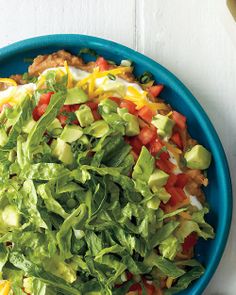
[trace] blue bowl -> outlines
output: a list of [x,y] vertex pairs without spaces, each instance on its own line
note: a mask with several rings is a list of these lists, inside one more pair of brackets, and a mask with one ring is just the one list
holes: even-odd
[[171,73],[166,69],[151,59],[131,49],[116,43],[95,37],[80,35],[50,35],[25,40],[0,49],[0,76],[6,77],[12,74],[22,73],[27,70],[28,65],[25,59],[34,57],[38,55],[53,52],[60,49],[64,49],[76,54],[84,47],[91,48],[95,50],[106,58],[118,62],[123,59],[128,59],[133,61],[135,65],[135,74],[139,75],[145,71],[151,72],[154,76],[157,82],[165,84],[165,89],[160,96],[173,106],[173,108],[184,114],[187,118],[190,135],[210,150],[213,156],[213,162],[208,172],[209,186],[205,191],[208,203],[210,204],[210,212],[207,217],[209,223],[213,225],[216,233],[216,236],[214,240],[205,241],[201,240],[198,244],[196,251],[197,258],[202,262],[206,269],[204,275],[187,289],[179,294],[202,294],[218,265],[223,253],[229,232],[232,212],[232,196],[230,175],[226,158],[222,145],[215,130],[206,114],[198,102],[186,87]]

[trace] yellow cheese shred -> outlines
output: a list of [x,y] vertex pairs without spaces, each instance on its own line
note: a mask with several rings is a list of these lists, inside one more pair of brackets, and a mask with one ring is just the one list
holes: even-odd
[[72,88],[73,86],[73,78],[68,65],[67,61],[64,62],[64,67],[68,78],[67,79],[67,88]]
[[0,78],[0,83],[3,83],[8,84],[12,86],[17,86],[17,84],[15,80],[8,78]]
[[8,295],[10,292],[10,282],[6,280],[2,280],[1,282],[0,280],[0,295]]
[[171,288],[172,284],[173,284],[173,280],[175,280],[171,277],[168,277],[166,281],[166,286],[168,289]]

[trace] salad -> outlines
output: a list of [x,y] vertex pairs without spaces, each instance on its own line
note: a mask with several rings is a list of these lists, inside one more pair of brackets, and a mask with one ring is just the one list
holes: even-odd
[[[204,219],[209,210],[201,187],[208,185],[206,170],[211,164],[211,153],[188,134],[186,117],[173,109],[159,97],[164,86],[155,82],[151,73],[145,72],[139,77],[134,77],[132,61],[124,60],[118,65],[88,49],[82,49],[77,57],[63,50],[51,54],[36,57],[25,74],[0,79],[0,275],[0,295],[12,294],[49,295],[59,294],[88,295],[150,295],[174,294],[187,288],[189,284],[203,274],[205,268],[193,256],[198,239],[214,239],[214,230]],[[82,57],[84,53],[94,55],[96,60],[85,63]]]

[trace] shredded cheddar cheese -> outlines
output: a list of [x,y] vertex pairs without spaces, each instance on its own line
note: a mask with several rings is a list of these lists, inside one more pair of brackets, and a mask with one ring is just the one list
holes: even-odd
[[166,286],[168,289],[171,288],[172,284],[173,284],[173,280],[175,280],[171,277],[168,277],[166,281]]
[[1,282],[0,280],[0,295],[8,295],[10,291],[10,282],[6,280],[2,280]]
[[12,86],[17,86],[17,84],[15,80],[8,78],[0,78],[0,83],[8,84]]
[[65,61],[64,64],[65,70],[68,78],[67,81],[67,88],[72,88],[73,86],[73,78],[69,68],[68,65],[67,61]]

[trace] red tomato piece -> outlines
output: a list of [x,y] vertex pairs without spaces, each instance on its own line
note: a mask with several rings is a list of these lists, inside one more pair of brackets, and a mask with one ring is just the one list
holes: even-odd
[[80,105],[78,104],[74,104],[76,105],[70,105],[70,112],[74,112],[78,110],[80,107]]
[[155,130],[148,127],[143,127],[145,128],[142,128],[139,135],[138,136],[139,140],[141,141],[143,145],[145,145],[149,143],[157,138],[157,134]]
[[171,197],[169,201],[168,202],[168,203],[170,206],[174,206],[183,201],[186,197],[185,193],[184,193],[183,189],[176,187],[166,187],[167,192],[171,195]]
[[98,108],[98,104],[94,102],[90,101],[86,103],[84,103],[92,109],[90,110],[96,110]]
[[174,164],[173,164],[169,161],[165,159],[157,159],[156,162],[156,166],[160,169],[169,174],[171,173],[175,166]]
[[168,160],[170,157],[169,153],[166,151],[167,152],[163,152],[165,151],[161,152],[160,157],[160,159],[164,160]]
[[162,90],[163,90],[164,86],[165,85],[160,84],[159,85],[155,85],[150,87],[148,90],[149,94],[154,97],[158,97]]
[[43,104],[49,104],[52,94],[54,94],[54,92],[47,92],[49,93],[45,93],[41,95],[39,101],[38,105]]
[[185,116],[181,114],[176,111],[173,111],[172,116],[173,119],[178,127],[183,130],[184,129],[186,128],[186,120],[187,120]]
[[34,109],[32,113],[33,118],[36,122],[37,121],[40,119],[40,114],[39,116],[38,111],[37,107],[35,108]]
[[138,283],[134,283],[129,289],[130,293],[131,291],[136,292],[137,292],[137,295],[142,295],[142,288],[140,284]]
[[131,145],[134,152],[135,152],[138,156],[141,150],[143,145],[142,143],[137,136],[133,136],[135,137],[130,137],[128,141],[130,145]]
[[129,272],[126,272],[127,281],[131,280],[133,278],[133,274],[128,271]]
[[118,107],[120,105],[121,101],[121,99],[117,97],[110,97],[108,98],[118,104]]
[[155,157],[161,149],[162,149],[163,145],[159,139],[158,141],[158,138],[154,140],[149,143],[148,148],[149,151],[152,155],[153,156]]
[[100,120],[101,120],[102,117],[101,116],[97,110],[95,109],[93,109],[92,112],[93,116],[95,121]]
[[98,59],[96,61],[96,65],[99,67],[100,71],[105,71],[109,69],[109,65],[107,61],[102,57],[98,57]]
[[187,183],[189,179],[188,175],[183,173],[177,175],[177,179],[175,185],[175,186],[183,189]]
[[36,107],[37,108],[37,112],[40,118],[43,114],[44,114],[48,106],[48,104],[41,104]]
[[197,234],[194,232],[191,233],[191,234],[186,237],[183,244],[182,245],[183,253],[188,253],[190,249],[191,249],[196,245],[198,238]]
[[173,174],[170,174],[166,184],[165,187],[174,187],[176,183],[177,179],[177,175]]
[[130,113],[134,115],[136,114],[136,105],[132,102],[128,100],[125,100],[123,99],[120,104],[121,109],[122,108],[126,108],[128,111]]
[[138,112],[138,116],[145,121],[149,123],[151,123],[153,116],[153,112],[149,107],[145,106],[143,106]]
[[181,137],[179,133],[177,132],[176,132],[172,134],[171,139],[173,142],[174,143],[181,149],[183,148],[183,145]]

